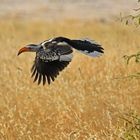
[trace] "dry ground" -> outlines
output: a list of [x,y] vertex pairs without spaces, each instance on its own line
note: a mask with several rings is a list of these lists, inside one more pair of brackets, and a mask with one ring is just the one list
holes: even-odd
[[[50,140],[95,140],[119,140],[124,138],[126,140],[124,134],[126,129],[125,126],[125,121],[121,120],[124,115],[133,112],[140,114],[140,79],[123,78],[126,76],[136,72],[140,69],[139,65],[132,62],[127,66],[124,61],[123,55],[137,52],[139,48],[140,32],[138,28],[134,27],[125,26],[119,23],[102,23],[91,21],[86,22],[73,20],[65,20],[56,24],[53,22],[44,22],[42,21],[34,22],[8,20],[4,21],[0,21],[0,140],[29,140],[27,139],[39,140],[45,139]],[[88,37],[97,41],[102,44],[105,49],[105,53],[102,57],[94,59],[78,53],[76,52],[72,62],[58,77],[56,81],[49,86],[47,85],[44,86],[33,83],[30,77],[30,68],[33,62],[35,54],[29,53],[22,54],[21,56],[17,57],[17,51],[26,44],[35,42],[36,43],[54,36],[60,36],[60,35],[72,38],[81,38]],[[135,139],[139,139],[137,136]]]

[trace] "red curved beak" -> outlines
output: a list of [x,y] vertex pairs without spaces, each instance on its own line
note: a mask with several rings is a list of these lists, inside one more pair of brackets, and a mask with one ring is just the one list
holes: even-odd
[[30,49],[26,47],[24,47],[20,49],[17,55],[20,55],[21,53],[29,51]]

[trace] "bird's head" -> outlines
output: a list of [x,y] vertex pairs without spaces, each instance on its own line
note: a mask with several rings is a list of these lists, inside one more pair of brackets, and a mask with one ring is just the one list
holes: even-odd
[[18,55],[19,55],[24,52],[37,52],[41,46],[39,45],[34,44],[30,44],[24,47],[19,50]]

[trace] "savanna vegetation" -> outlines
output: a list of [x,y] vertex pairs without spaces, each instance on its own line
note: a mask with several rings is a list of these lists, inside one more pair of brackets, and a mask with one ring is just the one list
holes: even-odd
[[[140,7],[133,9],[134,11],[134,13],[126,16],[125,17],[121,17],[121,21],[125,22],[123,21],[125,21],[126,25],[131,24],[133,24],[137,27],[139,27],[140,23]],[[138,65],[140,62],[140,52],[138,47],[138,52],[134,53],[130,55],[124,55],[124,57],[126,61],[126,62],[128,65],[131,59],[132,61],[132,57],[135,61],[133,62],[136,62]],[[130,77],[140,78],[140,72],[138,71],[137,73],[130,75]],[[140,1],[140,0],[138,0],[138,4]]]
[[[130,65],[126,65],[126,62],[123,58],[124,55],[130,55],[137,51],[139,47],[140,34],[140,30],[133,25],[128,26],[118,23],[113,23],[93,21],[86,21],[66,19],[56,24],[52,22],[12,20],[5,19],[0,21],[0,86],[0,140],[25,140],[29,139],[40,140],[44,139],[53,140],[82,140],[86,139],[93,140],[140,140],[140,80],[129,76],[139,71],[140,66],[130,61]],[[36,54],[29,53],[23,54],[18,57],[17,53],[20,48],[29,43],[37,43],[52,37],[61,35],[73,38],[81,38],[88,37],[102,44],[105,50],[105,52],[103,56],[94,59],[76,52],[73,60],[67,68],[60,74],[55,82],[50,85],[42,85],[38,86],[30,77],[30,69]]]

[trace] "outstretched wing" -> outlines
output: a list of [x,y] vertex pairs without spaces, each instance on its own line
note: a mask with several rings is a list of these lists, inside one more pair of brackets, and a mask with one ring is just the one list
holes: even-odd
[[35,61],[33,65],[31,70],[32,72],[32,77],[34,77],[34,82],[37,81],[38,81],[38,84],[40,84],[42,80],[43,82],[43,86],[46,82],[47,81],[49,85],[50,84],[52,80],[53,82],[59,73],[61,71],[71,62],[72,58],[72,54],[73,50],[72,50],[71,46],[64,44],[62,44],[50,41],[51,42],[47,41],[48,42],[44,42],[42,47],[37,53],[37,57],[36,55]]
[[34,77],[34,82],[37,81],[38,81],[38,84],[40,84],[42,80],[44,86],[46,82],[47,81],[49,85],[52,81],[56,80],[55,79],[59,74],[59,72],[63,70],[70,62],[68,61],[61,61],[57,60],[48,62],[45,62],[39,58],[36,57],[36,58],[31,70],[32,74],[32,77]]
[[62,43],[66,43],[77,50],[89,56],[94,57],[99,56],[104,53],[103,49],[104,50],[101,46],[101,45],[92,41],[86,40],[73,40],[63,37],[56,37],[58,38],[54,38],[52,41],[60,42]]
[[92,57],[96,57],[99,56],[104,53],[103,50],[104,50],[101,46],[101,45],[95,42],[88,40],[72,40],[72,47],[79,51],[80,51],[80,52]]

